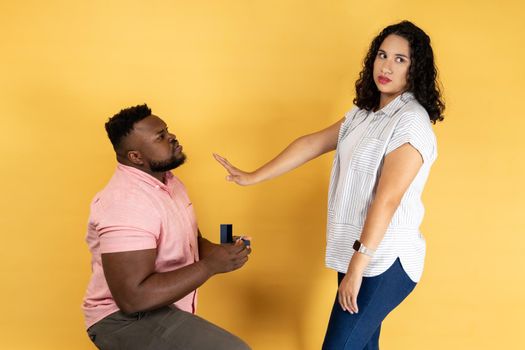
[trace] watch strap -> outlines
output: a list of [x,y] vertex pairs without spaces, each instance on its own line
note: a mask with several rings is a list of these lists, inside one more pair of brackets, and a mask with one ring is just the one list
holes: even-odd
[[354,244],[353,245],[353,249],[358,252],[368,256],[371,257],[373,257],[375,250],[371,249],[367,247],[358,240],[355,240]]

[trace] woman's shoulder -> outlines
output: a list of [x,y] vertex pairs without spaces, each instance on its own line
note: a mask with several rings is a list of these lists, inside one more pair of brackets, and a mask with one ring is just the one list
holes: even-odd
[[365,118],[371,112],[369,111],[361,108],[355,105],[352,105],[351,109],[345,114],[345,121],[350,122],[354,120],[359,120]]
[[408,124],[414,124],[423,127],[432,129],[431,125],[431,121],[428,113],[424,107],[414,98],[406,103],[399,112],[400,113],[399,120],[400,118],[399,124],[400,126]]
[[356,105],[352,105],[350,109],[345,114],[345,118],[347,119],[351,119],[362,110],[357,106]]

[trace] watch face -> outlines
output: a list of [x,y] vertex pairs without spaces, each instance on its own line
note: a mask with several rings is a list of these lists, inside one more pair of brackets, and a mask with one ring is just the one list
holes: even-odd
[[353,245],[353,249],[357,251],[359,251],[360,247],[361,247],[361,243],[357,240],[356,239]]

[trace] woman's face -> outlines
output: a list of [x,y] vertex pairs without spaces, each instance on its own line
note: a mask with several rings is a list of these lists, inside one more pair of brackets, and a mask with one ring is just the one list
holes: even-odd
[[410,58],[410,49],[409,42],[404,38],[395,34],[391,34],[384,39],[379,49],[374,62],[373,71],[374,80],[377,87],[381,94],[382,105],[389,102],[399,95],[406,91],[408,83],[407,81],[409,69],[411,63]]

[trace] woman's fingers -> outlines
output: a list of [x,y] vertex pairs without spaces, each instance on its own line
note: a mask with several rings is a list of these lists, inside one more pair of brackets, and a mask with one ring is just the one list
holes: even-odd
[[234,182],[238,184],[239,184],[240,180],[240,177],[237,175],[228,175],[227,178],[228,181]]
[[216,160],[232,175],[233,175],[238,172],[238,169],[231,164],[228,160],[214,153],[213,155]]
[[254,183],[250,178],[250,174],[237,168],[231,164],[228,160],[221,156],[217,154],[213,153],[213,157],[226,169],[228,173],[226,177],[226,181],[234,182],[239,185],[246,186]]
[[231,163],[225,158],[219,155],[214,153],[213,155],[218,162],[225,166],[229,167],[233,167]]
[[213,153],[212,154],[216,160],[220,161],[219,162],[225,159],[223,158],[225,157],[220,156],[219,154]]
[[352,306],[351,301],[351,295],[346,295],[345,298],[345,306],[348,311],[352,314],[355,312]]
[[225,167],[227,170],[229,165],[226,159],[222,157],[217,154],[213,153],[213,157],[224,167]]
[[343,310],[343,311],[347,311],[346,307],[345,309],[344,301],[343,303],[344,298],[339,290],[338,295],[338,301],[340,305]]
[[348,311],[351,314],[358,313],[357,300],[358,291],[356,291],[351,287],[349,286],[347,281],[343,280],[339,288],[338,293],[338,301],[341,307],[344,311]]
[[222,157],[217,154],[213,153],[213,157],[224,167],[228,170],[229,170],[229,164],[226,159]]
[[352,305],[351,300],[351,295],[342,293],[340,298],[343,310],[346,311],[347,311],[351,314],[353,314],[355,311]]
[[350,301],[352,310],[356,313],[358,313],[357,299],[357,295],[355,294],[351,296]]

